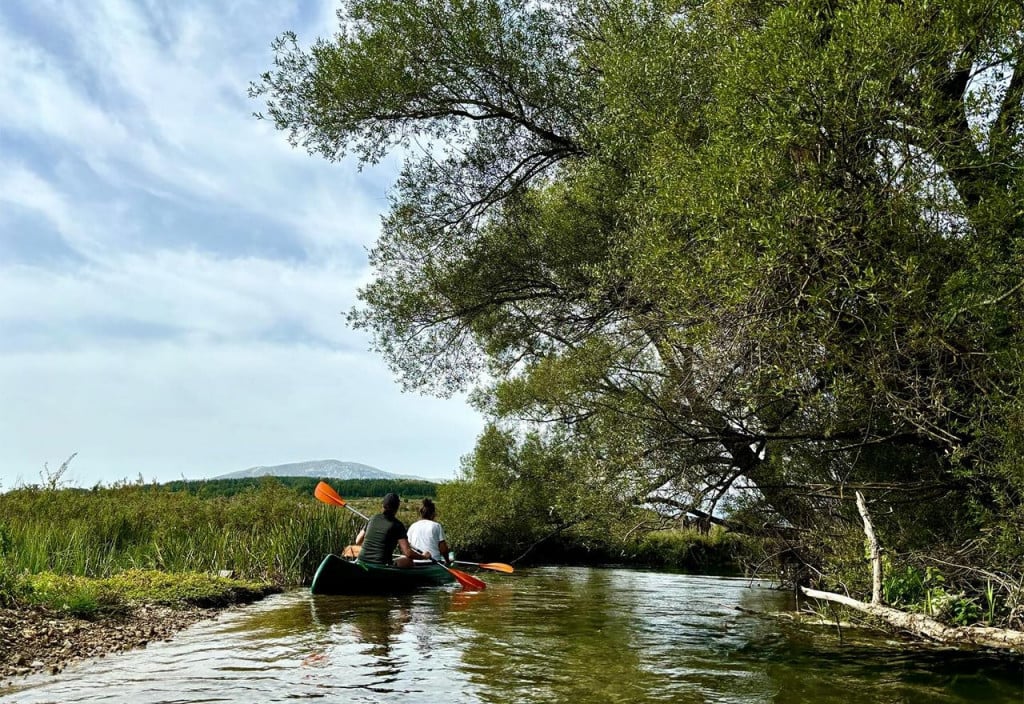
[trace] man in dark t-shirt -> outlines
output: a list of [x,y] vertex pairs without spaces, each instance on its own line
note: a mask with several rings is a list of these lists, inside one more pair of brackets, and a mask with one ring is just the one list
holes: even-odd
[[371,517],[365,528],[360,531],[354,543],[361,546],[358,560],[380,564],[391,564],[393,551],[397,547],[402,554],[393,561],[394,566],[405,568],[412,567],[414,559],[430,560],[432,555],[428,552],[419,552],[410,546],[407,537],[406,527],[395,515],[400,505],[400,499],[396,493],[388,493],[382,500],[382,512]]

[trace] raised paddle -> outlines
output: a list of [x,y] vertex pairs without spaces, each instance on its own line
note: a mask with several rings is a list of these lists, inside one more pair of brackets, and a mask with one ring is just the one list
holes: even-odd
[[497,571],[510,574],[514,572],[514,569],[511,565],[503,563],[480,563],[456,560],[452,562],[456,564],[473,565],[485,569]]
[[352,511],[368,522],[369,518],[353,507],[347,504],[344,498],[339,495],[330,485],[323,481],[320,481],[313,491],[316,498],[325,503],[345,507]]
[[[345,507],[357,514],[365,520],[369,520],[366,516],[350,505],[329,485],[321,480],[315,488],[314,496],[321,501],[328,504]],[[445,569],[466,589],[480,591],[486,589],[486,583],[479,579],[459,570],[446,566],[431,557],[431,561]]]

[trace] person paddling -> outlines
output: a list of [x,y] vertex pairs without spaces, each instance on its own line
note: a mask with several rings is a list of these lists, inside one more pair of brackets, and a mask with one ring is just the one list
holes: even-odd
[[446,542],[445,533],[441,524],[434,520],[436,516],[436,506],[430,498],[423,498],[419,513],[422,518],[410,525],[408,531],[408,540],[415,549],[435,555],[438,560],[450,565],[448,558],[449,548]]
[[[401,502],[399,496],[393,492],[385,495],[382,501],[382,512],[371,517],[365,528],[360,531],[355,540],[355,544],[362,546],[358,557],[360,561],[381,564],[392,564],[401,568],[411,568],[415,559],[431,560],[431,552],[423,552],[413,549],[409,542],[405,525],[395,516]],[[392,555],[397,547],[401,554],[392,561]]]

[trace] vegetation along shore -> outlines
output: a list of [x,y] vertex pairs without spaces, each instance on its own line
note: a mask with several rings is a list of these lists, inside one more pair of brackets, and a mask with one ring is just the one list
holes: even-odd
[[[44,486],[20,487],[0,496],[0,681],[32,673],[61,671],[71,661],[142,646],[171,636],[178,630],[229,606],[248,602],[285,588],[307,585],[321,558],[351,542],[359,527],[353,514],[326,506],[312,498],[312,482],[303,479],[266,478],[164,484],[125,483],[118,486],[78,489]],[[532,515],[509,525],[514,542],[497,542],[490,533],[470,530],[475,518],[456,507],[458,488],[422,482],[392,484],[405,498],[400,515],[408,522],[414,520],[417,499],[454,490],[446,520],[462,558],[505,556],[531,542],[538,543],[522,563],[539,561],[616,562],[718,570],[740,570],[741,541],[723,532],[634,531],[625,544],[585,544],[574,537],[545,540]],[[352,479],[333,484],[366,514],[379,506],[379,485]]]
[[208,493],[196,488],[133,484],[88,489],[62,489],[52,485],[16,488],[0,496],[0,677],[59,670],[70,660],[135,647],[172,635],[175,631],[230,605],[248,602],[278,590],[307,582],[322,555],[349,541],[353,532],[349,516],[325,510],[305,494],[276,481],[257,483],[238,481],[231,496],[213,482]]
[[[324,505],[313,498],[310,479],[269,478],[151,485],[139,483],[89,489],[22,487],[0,495],[0,638],[2,646],[1,678],[62,670],[68,662],[136,647],[173,636],[176,631],[227,606],[243,604],[284,588],[308,585],[321,557],[350,543],[359,527],[353,513]],[[577,505],[572,523],[549,511],[550,497],[534,491],[520,493],[509,489],[499,468],[478,452],[459,479],[441,484],[395,485],[405,495],[400,516],[411,523],[419,497],[435,496],[455,548],[463,559],[502,560],[520,564],[619,564],[722,574],[757,574],[787,585],[785,544],[745,528],[740,519],[681,520],[650,508],[604,511],[597,505]],[[955,571],[892,569],[890,557],[881,584],[885,602],[925,619],[955,627],[1012,626],[1015,610],[995,586],[982,595],[961,592]],[[365,514],[379,506],[378,485],[343,480],[333,485]],[[884,620],[864,613],[859,622],[884,626]],[[867,568],[854,577],[870,578]]]

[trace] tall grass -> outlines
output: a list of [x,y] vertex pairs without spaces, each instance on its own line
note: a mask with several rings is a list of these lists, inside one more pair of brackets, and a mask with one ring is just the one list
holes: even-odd
[[362,523],[352,513],[319,503],[311,496],[301,496],[271,480],[231,497],[204,498],[155,486],[133,485],[89,490],[24,488],[0,495],[0,569],[6,573],[43,572],[104,578],[128,569],[155,569],[173,572],[207,572],[230,568],[240,578],[271,582],[284,586],[308,583],[324,554],[338,551],[351,540]]

